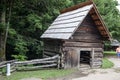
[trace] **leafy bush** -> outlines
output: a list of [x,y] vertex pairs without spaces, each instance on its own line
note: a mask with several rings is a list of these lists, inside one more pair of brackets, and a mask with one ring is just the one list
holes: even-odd
[[17,55],[12,55],[12,57],[13,57],[19,61],[23,61],[27,59],[28,58],[24,55],[19,54]]
[[22,61],[27,59],[26,53],[28,52],[27,43],[28,42],[24,41],[22,36],[20,35],[16,37],[18,38],[15,42],[15,46],[14,51],[18,54],[14,54],[11,56],[18,60],[22,60]]
[[0,72],[2,72],[2,74],[5,74],[6,72],[6,67],[3,68],[2,69],[1,67]]

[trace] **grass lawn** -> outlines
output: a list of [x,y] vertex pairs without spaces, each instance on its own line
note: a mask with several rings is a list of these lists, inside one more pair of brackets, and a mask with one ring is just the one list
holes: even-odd
[[[4,80],[19,80],[25,78],[29,78],[33,77],[36,78],[40,78],[44,80],[48,79],[49,78],[59,77],[63,76],[68,75],[75,71],[75,70],[70,69],[68,70],[62,70],[53,69],[49,70],[43,70],[31,71],[17,72],[12,73],[11,76],[7,77],[4,76]],[[0,79],[1,80],[2,76]]]
[[110,56],[116,56],[116,52],[114,51],[104,51],[104,54],[105,56],[102,61],[103,61],[102,67],[103,69],[110,68],[114,66],[114,64],[105,57]]
[[116,55],[116,52],[114,51],[104,51],[104,54],[107,55]]
[[114,64],[106,58],[102,58],[104,59],[101,61],[103,61],[102,68],[105,69],[110,68],[114,66]]
[[[49,79],[47,78],[52,78],[65,76],[71,74],[71,73],[77,71],[73,69],[61,70],[63,69],[59,70],[55,69],[51,69],[49,70],[42,70],[30,71],[16,72],[12,73],[11,76],[8,77],[4,76],[0,76],[0,80],[19,80],[25,78],[29,78],[33,77],[36,78],[40,78],[44,80]],[[104,59],[103,57],[103,62],[102,67],[103,69],[110,68],[114,66],[114,64],[105,57]],[[106,51],[105,50],[104,55],[116,55],[115,51]]]

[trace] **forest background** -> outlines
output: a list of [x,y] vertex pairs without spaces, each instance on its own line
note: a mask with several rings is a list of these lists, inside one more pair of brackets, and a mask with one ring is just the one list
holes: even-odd
[[[23,60],[29,59],[42,58],[42,55],[44,44],[41,38],[40,37],[43,32],[48,28],[53,21],[60,13],[59,11],[63,9],[82,2],[87,1],[85,0],[0,0],[0,61],[7,59],[8,60],[14,59]],[[119,3],[115,0],[94,0],[101,15],[105,23],[108,28],[113,39],[116,39],[120,41],[120,18],[120,13],[118,9],[116,7],[118,4]],[[110,46],[105,46],[108,47]]]

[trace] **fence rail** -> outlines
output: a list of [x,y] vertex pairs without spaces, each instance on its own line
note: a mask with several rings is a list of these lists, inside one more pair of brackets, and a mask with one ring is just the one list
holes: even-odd
[[8,62],[10,65],[10,72],[16,71],[19,70],[31,70],[35,69],[48,68],[56,67],[59,68],[60,64],[60,56],[59,55],[55,55],[55,56],[47,58],[39,59],[30,60],[26,61],[18,61],[14,60],[1,62],[0,65],[0,74],[3,74],[2,69],[8,68],[7,67]]

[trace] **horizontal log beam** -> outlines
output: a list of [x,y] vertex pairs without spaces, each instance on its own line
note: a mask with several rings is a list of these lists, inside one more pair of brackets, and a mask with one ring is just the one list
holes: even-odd
[[50,65],[45,65],[32,67],[16,67],[17,70],[25,70],[38,69],[43,68],[54,67],[58,65],[56,64],[48,64]]
[[42,63],[46,64],[57,63],[58,60],[54,60],[50,61],[45,61],[37,62],[33,62],[21,63],[15,65],[23,65],[21,66],[25,65],[36,64],[42,64],[40,63],[44,64]]
[[57,53],[49,51],[45,51],[44,49],[44,54],[48,56],[53,56],[57,54]]
[[1,65],[0,68],[6,67],[6,65]]
[[47,63],[47,60],[51,60],[59,58],[59,56],[57,55],[55,56],[43,59],[38,59],[26,61],[23,61],[15,62],[15,64],[31,64],[34,63],[32,64],[37,63],[41,63],[46,61]]
[[64,46],[68,47],[66,46],[71,47],[76,47],[87,46],[91,46],[95,47],[99,46],[102,47],[102,44],[100,43],[89,43],[77,42],[66,42],[62,45]]

